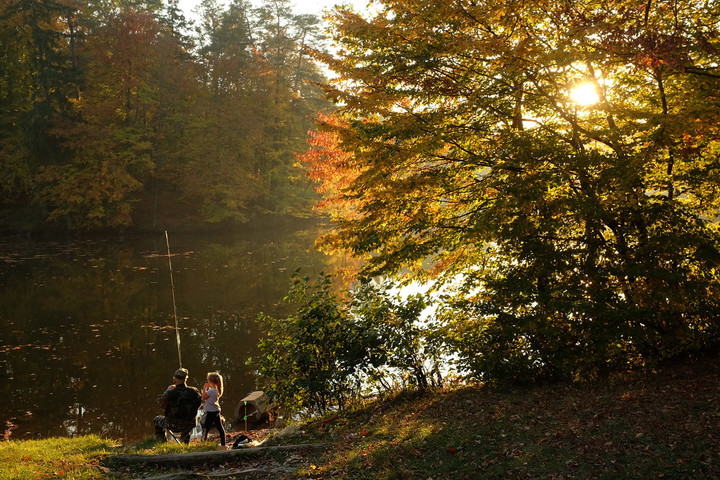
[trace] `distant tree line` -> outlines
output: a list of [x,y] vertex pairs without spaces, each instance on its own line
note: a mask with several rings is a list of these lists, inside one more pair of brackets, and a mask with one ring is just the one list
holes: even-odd
[[305,148],[305,137],[315,114],[329,106],[320,90],[310,82],[323,80],[322,71],[304,54],[308,46],[319,48],[322,40],[317,16],[293,14],[288,0],[267,0],[256,8],[244,0],[233,0],[224,8],[215,0],[204,0],[197,8],[195,21],[187,21],[176,0],[1,0],[0,9],[0,231],[31,231],[50,227],[74,230],[124,229],[132,225],[158,229],[172,225],[206,224],[243,221],[258,213],[304,215],[309,211],[314,195],[295,153]]

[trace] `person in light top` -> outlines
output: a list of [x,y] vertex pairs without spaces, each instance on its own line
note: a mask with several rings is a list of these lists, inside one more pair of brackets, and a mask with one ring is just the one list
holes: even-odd
[[204,409],[206,413],[206,419],[203,428],[203,435],[202,440],[206,442],[208,433],[211,428],[217,428],[220,435],[221,447],[226,448],[226,436],[220,413],[221,411],[219,400],[223,392],[223,380],[221,375],[216,372],[209,372],[207,375],[207,383],[203,386],[202,397],[204,401]]

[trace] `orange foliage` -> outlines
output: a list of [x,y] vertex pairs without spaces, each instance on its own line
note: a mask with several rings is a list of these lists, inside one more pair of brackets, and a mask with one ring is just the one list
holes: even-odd
[[318,131],[310,130],[307,142],[311,147],[302,154],[298,155],[299,159],[309,165],[308,176],[317,183],[316,190],[323,195],[323,200],[315,207],[336,216],[341,213],[344,217],[350,213],[357,202],[345,194],[361,171],[352,163],[353,154],[344,150],[342,142],[342,131],[348,127],[347,123],[337,116],[320,113],[316,121],[318,125]]

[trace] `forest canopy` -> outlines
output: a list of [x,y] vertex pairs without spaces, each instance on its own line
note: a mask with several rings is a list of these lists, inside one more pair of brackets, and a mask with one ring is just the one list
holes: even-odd
[[372,16],[339,9],[332,22],[337,54],[316,54],[339,75],[325,89],[340,108],[336,114],[321,118],[306,159],[336,228],[322,240],[325,248],[345,250],[365,259],[365,275],[403,275],[450,286],[436,319],[439,342],[457,357],[457,365],[481,378],[524,380],[588,378],[717,346],[720,290],[717,217],[720,200],[720,6],[719,2],[664,0],[630,1],[546,0],[386,0]]
[[307,215],[315,199],[304,170],[294,155],[306,148],[305,140],[314,115],[330,106],[320,89],[308,83],[323,80],[323,72],[305,53],[309,46],[320,48],[323,40],[319,17],[293,14],[289,0],[269,0],[255,5],[243,0],[202,0],[192,22],[180,11],[177,0],[0,0],[0,231],[29,231],[51,227],[75,230],[122,229],[133,225],[156,229],[175,224],[243,221],[257,213]]

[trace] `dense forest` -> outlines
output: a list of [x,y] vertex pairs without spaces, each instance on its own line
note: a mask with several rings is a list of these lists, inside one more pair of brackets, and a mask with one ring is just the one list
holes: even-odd
[[307,215],[314,201],[312,188],[295,154],[304,150],[312,118],[329,106],[321,90],[311,83],[323,80],[323,71],[307,57],[306,48],[322,46],[320,19],[312,15],[295,15],[288,0],[269,0],[255,6],[243,0],[220,3],[215,0],[203,0],[191,21],[180,10],[177,0],[1,0],[0,9],[0,232],[25,232],[51,228],[87,231],[134,228],[187,228],[241,222],[256,214]]

